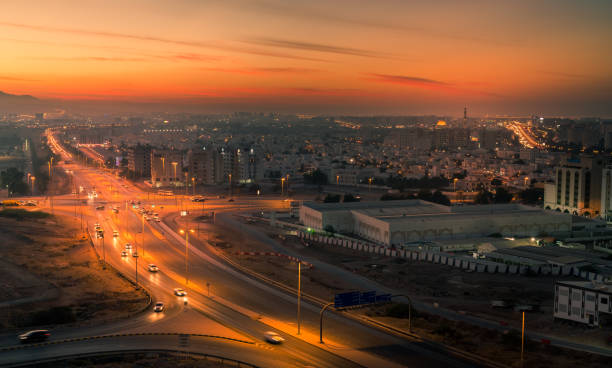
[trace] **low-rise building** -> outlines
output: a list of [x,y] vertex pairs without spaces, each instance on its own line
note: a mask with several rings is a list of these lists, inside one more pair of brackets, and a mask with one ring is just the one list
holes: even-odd
[[588,281],[557,281],[555,285],[554,312],[554,317],[586,324],[593,326],[604,326],[612,323],[612,285],[603,283]]
[[338,232],[356,235],[376,243],[387,245],[404,245],[411,242],[474,238],[498,234],[504,236],[534,236],[559,232],[568,232],[572,230],[572,215],[516,204],[477,205],[471,206],[446,206],[420,200],[362,202],[340,203],[325,203],[305,202],[300,209],[300,220],[303,225],[320,230],[332,228]]

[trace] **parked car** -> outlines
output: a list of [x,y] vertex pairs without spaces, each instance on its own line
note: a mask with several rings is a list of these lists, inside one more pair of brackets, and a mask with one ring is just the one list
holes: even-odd
[[105,208],[105,206],[103,205],[99,205],[101,206],[97,206],[96,209],[97,210],[104,210]]
[[268,331],[264,333],[265,340],[270,343],[273,344],[280,344],[286,340],[277,333],[272,331]]
[[186,296],[187,294],[187,293],[184,289],[180,288],[175,288],[174,290],[174,294],[177,296]]
[[21,343],[23,343],[38,342],[47,340],[50,336],[50,332],[47,330],[33,330],[22,334],[18,336]]
[[162,312],[164,308],[164,304],[161,302],[157,302],[154,307],[154,312]]

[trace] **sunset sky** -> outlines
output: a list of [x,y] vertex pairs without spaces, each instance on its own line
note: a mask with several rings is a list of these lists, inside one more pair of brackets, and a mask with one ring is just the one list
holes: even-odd
[[0,91],[15,94],[29,94],[44,99],[150,102],[165,106],[196,106],[203,111],[263,111],[370,114],[462,114],[464,105],[474,114],[612,115],[612,0],[512,0],[347,1],[247,0],[115,0],[97,1],[72,0],[2,1],[0,20]]

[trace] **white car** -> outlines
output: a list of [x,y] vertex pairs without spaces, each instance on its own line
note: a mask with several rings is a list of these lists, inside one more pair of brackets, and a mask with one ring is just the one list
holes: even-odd
[[154,307],[154,312],[162,312],[164,308],[164,304],[161,302],[157,302]]
[[124,249],[121,253],[122,258],[123,257],[127,257],[128,256],[128,252],[125,250]]
[[272,331],[268,331],[264,333],[265,340],[270,343],[273,344],[280,344],[286,340],[277,333]]
[[132,257],[136,258],[140,256],[138,254],[137,251],[134,251],[132,254]]
[[148,267],[148,271],[151,272],[158,272],[159,270],[158,266],[157,266],[154,264],[149,264]]
[[114,232],[113,230],[113,237],[118,237],[119,236],[119,232],[115,230]]
[[186,296],[187,294],[187,293],[184,289],[180,288],[175,288],[174,290],[174,294],[177,296]]
[[126,243],[125,245],[125,249],[131,249],[132,247],[133,246],[129,243]]

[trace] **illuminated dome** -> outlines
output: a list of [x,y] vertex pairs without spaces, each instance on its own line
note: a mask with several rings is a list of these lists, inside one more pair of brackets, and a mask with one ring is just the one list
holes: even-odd
[[445,126],[447,125],[445,121],[443,120],[439,120],[436,125],[439,126]]

